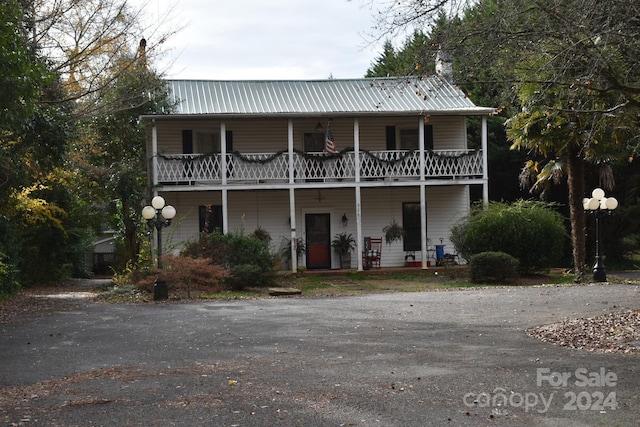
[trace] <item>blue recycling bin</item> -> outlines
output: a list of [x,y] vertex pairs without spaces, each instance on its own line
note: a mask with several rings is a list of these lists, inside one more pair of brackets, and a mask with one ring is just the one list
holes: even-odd
[[446,245],[435,245],[436,251],[436,263],[437,265],[441,265],[444,261],[445,253],[444,249]]

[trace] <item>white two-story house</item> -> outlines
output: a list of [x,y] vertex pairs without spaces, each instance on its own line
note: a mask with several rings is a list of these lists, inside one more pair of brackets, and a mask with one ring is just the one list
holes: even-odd
[[[243,230],[248,235],[259,227],[270,233],[273,253],[279,253],[283,244],[294,253],[296,239],[302,239],[306,247],[306,253],[287,267],[295,271],[300,264],[309,269],[339,268],[339,258],[329,245],[336,234],[346,232],[356,238],[357,246],[352,256],[351,268],[363,269],[363,254],[366,237],[382,237],[384,227],[394,221],[403,226],[406,232],[404,239],[383,245],[380,263],[382,267],[404,266],[408,254],[424,269],[434,262],[433,246],[440,243],[453,252],[449,238],[451,226],[470,211],[470,186],[481,186],[485,203],[488,197],[486,117],[495,110],[476,106],[459,90],[438,75],[425,78],[334,79],[307,81],[168,81],[170,92],[178,107],[170,113],[142,116],[149,127],[148,153],[149,179],[153,194],[163,196],[178,212],[170,228],[165,230],[167,250],[178,248],[183,242],[197,239],[200,232],[216,230],[223,232]],[[481,116],[481,147],[473,150],[468,148],[466,119],[470,116]]]

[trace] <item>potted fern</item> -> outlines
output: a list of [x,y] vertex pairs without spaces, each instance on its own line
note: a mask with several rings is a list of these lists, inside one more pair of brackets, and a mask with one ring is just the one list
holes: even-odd
[[[280,251],[280,255],[283,261],[283,263],[286,269],[291,268],[291,240],[283,236]],[[296,254],[298,263],[303,255],[305,254],[306,248],[304,239],[297,237],[295,243]]]
[[397,240],[402,240],[406,233],[403,227],[394,220],[390,224],[384,227],[382,231],[384,235],[385,241],[389,245]]
[[355,248],[355,240],[352,235],[345,232],[335,235],[331,245],[339,256],[340,260],[340,264],[341,268],[346,269],[350,268],[351,264],[351,253]]

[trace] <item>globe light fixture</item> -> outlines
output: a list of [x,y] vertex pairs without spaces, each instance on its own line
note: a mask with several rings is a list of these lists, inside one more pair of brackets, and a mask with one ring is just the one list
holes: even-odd
[[595,217],[596,233],[596,252],[595,263],[593,269],[593,280],[600,282],[606,282],[606,269],[603,260],[602,246],[601,225],[600,221],[603,216],[611,215],[618,206],[618,201],[613,197],[605,197],[605,192],[600,188],[595,188],[592,192],[592,198],[583,198],[583,207],[586,213]]
[[[175,218],[176,210],[173,206],[165,204],[164,198],[160,196],[155,196],[152,200],[150,205],[145,206],[142,210],[142,216],[147,222],[147,226],[150,230],[157,229],[157,263],[158,269],[162,269],[162,228],[170,226],[172,219]],[[154,286],[154,300],[168,299],[168,289],[165,282],[158,279]]]

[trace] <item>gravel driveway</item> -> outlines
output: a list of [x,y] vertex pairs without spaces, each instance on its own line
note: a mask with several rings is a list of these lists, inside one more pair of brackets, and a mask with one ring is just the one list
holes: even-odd
[[360,297],[311,298],[283,298],[211,302],[122,305],[103,304],[78,299],[50,311],[0,325],[0,420],[4,425],[59,426],[561,426],[640,426],[640,357],[636,355],[600,354],[549,345],[525,335],[527,327],[640,306],[640,287],[632,284],[550,287],[532,287],[367,295]]

